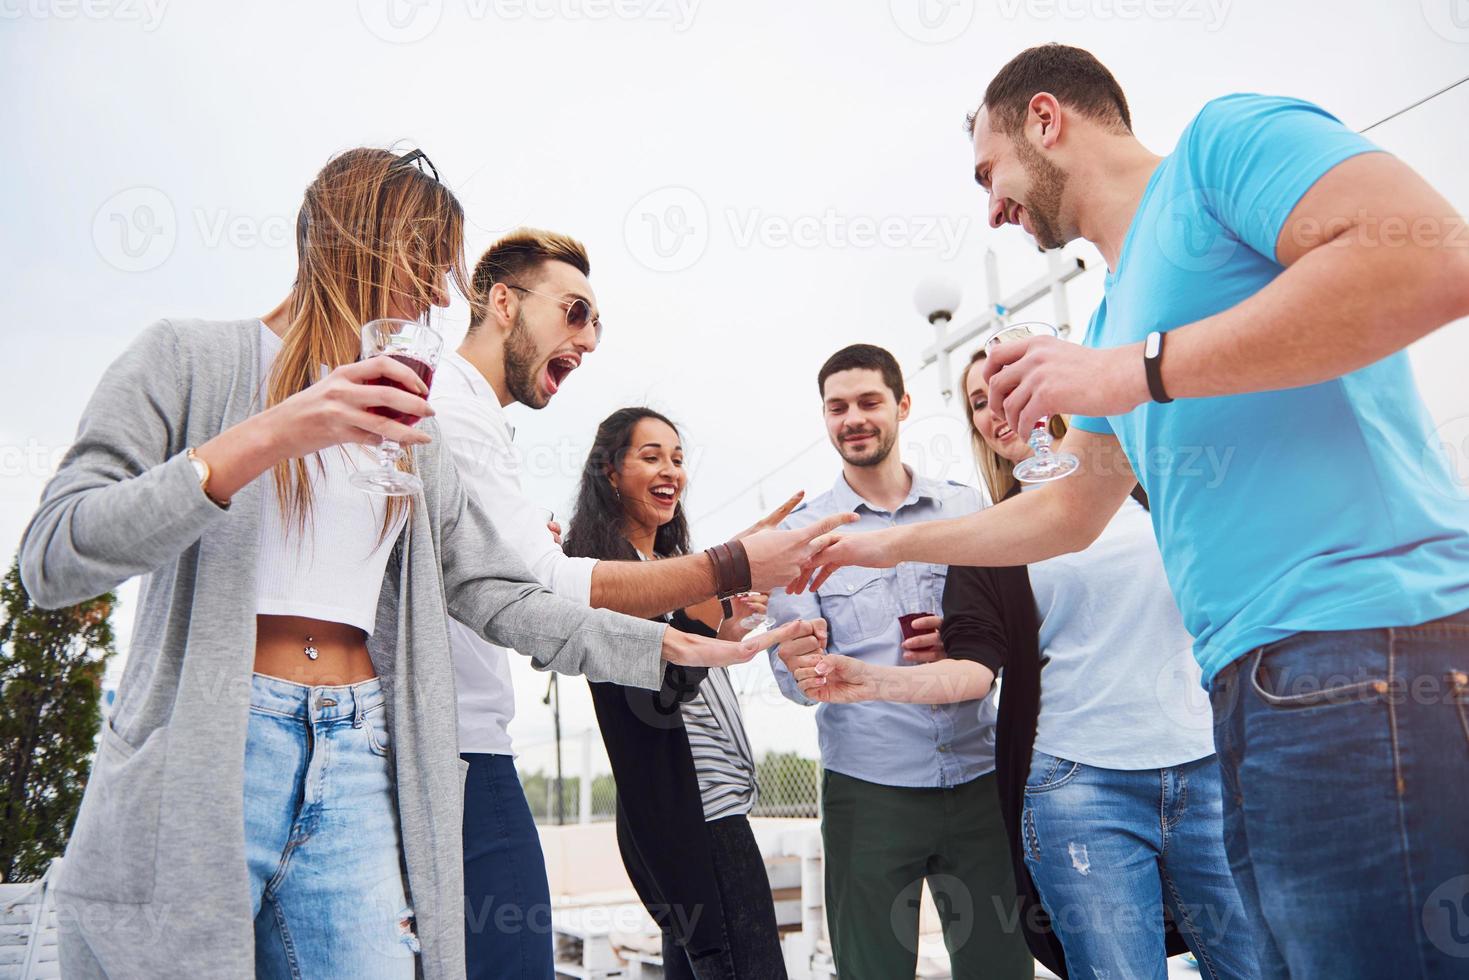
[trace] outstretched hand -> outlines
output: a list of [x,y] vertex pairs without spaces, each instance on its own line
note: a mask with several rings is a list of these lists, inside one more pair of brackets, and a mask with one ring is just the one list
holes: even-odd
[[805,528],[786,530],[760,530],[743,540],[751,571],[751,590],[768,592],[797,578],[824,544],[824,537],[840,526],[858,520],[856,513],[846,512],[827,516]]
[[897,563],[886,555],[885,530],[852,534],[826,533],[812,542],[813,552],[785,587],[792,594],[818,589],[837,571],[844,566],[856,566],[876,568],[890,567]]
[[747,662],[763,650],[803,637],[815,636],[817,627],[813,621],[796,620],[737,642],[685,633],[671,628],[665,632],[662,657],[668,662],[693,667],[723,667]]

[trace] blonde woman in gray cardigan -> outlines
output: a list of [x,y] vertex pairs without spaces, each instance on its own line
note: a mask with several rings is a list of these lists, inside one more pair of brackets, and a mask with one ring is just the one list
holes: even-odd
[[[22,579],[36,603],[53,608],[97,595],[136,575],[144,577],[129,657],[57,883],[62,969],[67,978],[248,977],[456,978],[464,973],[461,842],[462,765],[457,752],[448,616],[532,657],[539,668],[657,690],[665,661],[711,666],[747,660],[754,651],[555,598],[539,586],[461,487],[415,374],[385,357],[356,362],[359,325],[384,315],[418,319],[463,281],[461,207],[443,184],[413,164],[423,157],[361,148],[333,158],[309,187],[297,222],[299,273],[286,302],[263,318],[231,322],[163,321],[147,329],[105,373],[21,543]],[[390,503],[345,484],[363,449],[384,437],[409,447],[424,490]],[[765,550],[768,577],[794,577],[804,541]],[[414,429],[369,411],[376,406],[426,418]]]

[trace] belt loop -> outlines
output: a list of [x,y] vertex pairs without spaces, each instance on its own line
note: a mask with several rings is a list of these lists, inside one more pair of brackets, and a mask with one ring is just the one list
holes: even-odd
[[353,729],[360,729],[363,725],[363,710],[361,704],[361,697],[356,685],[349,687],[353,701]]

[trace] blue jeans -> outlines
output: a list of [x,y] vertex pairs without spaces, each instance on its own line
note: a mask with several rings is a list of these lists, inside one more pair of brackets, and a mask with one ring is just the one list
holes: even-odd
[[1224,847],[1219,769],[1214,756],[1171,768],[1130,771],[1097,768],[1034,751],[1026,787],[1022,819],[1026,864],[1066,955],[1068,971],[1072,977],[1167,978],[1164,927],[1165,905],[1197,959],[1204,977],[1254,978],[1258,975],[1249,924],[1231,875]]
[[412,912],[406,900],[384,696],[378,679],[347,686],[309,687],[258,674],[253,679],[245,762],[245,837],[255,925],[257,977],[286,980],[345,977],[354,980],[413,980],[418,947]]
[[470,765],[466,781],[463,834],[467,978],[471,980],[554,980],[552,923],[548,880],[538,832],[511,756],[467,753],[461,756]]
[[1226,839],[1232,868],[1247,910],[1257,924],[1262,971],[1266,977],[1469,977],[1469,616],[1468,612],[1414,627],[1297,634],[1252,652],[1219,672],[1212,687],[1216,744],[1225,782]]

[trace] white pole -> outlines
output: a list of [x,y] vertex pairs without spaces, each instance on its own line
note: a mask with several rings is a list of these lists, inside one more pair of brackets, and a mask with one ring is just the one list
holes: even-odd
[[592,732],[588,729],[582,733],[581,758],[579,805],[579,815],[578,822],[583,825],[591,824],[592,810]]

